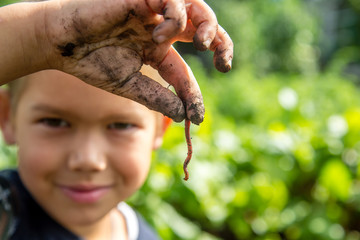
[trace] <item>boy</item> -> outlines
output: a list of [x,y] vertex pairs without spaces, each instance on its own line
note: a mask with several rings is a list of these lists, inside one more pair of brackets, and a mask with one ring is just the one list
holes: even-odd
[[[121,202],[125,200],[141,187],[146,178],[150,164],[152,151],[160,146],[167,122],[161,114],[150,110],[144,106],[131,100],[111,94],[87,84],[68,74],[55,70],[46,70],[28,76],[11,84],[9,92],[2,90],[0,94],[0,124],[7,144],[15,144],[19,147],[18,156],[18,172],[14,170],[6,170],[0,173],[3,193],[7,185],[15,186],[10,195],[2,199],[2,204],[12,202],[9,213],[15,215],[10,230],[10,239],[97,239],[156,239],[154,234],[134,212],[131,208]],[[151,72],[150,77],[157,77]],[[2,213],[1,223],[5,218]]]
[[[22,3],[0,8],[0,84],[5,84],[16,78],[31,74],[24,80],[18,80],[10,89],[10,95],[2,91],[0,95],[0,124],[6,143],[18,145],[19,171],[7,171],[0,173],[0,233],[4,239],[89,239],[156,239],[154,235],[129,207],[123,204],[117,205],[136,191],[143,183],[149,169],[151,151],[160,146],[165,125],[160,114],[152,112],[148,108],[161,112],[177,121],[187,118],[198,125],[203,120],[204,110],[201,93],[189,67],[171,46],[176,41],[192,41],[199,50],[214,50],[214,63],[219,70],[225,72],[230,69],[233,49],[231,39],[219,25],[212,10],[201,0],[134,0],[130,1],[116,0],[54,0],[35,3]],[[174,86],[178,96],[139,72],[143,63],[150,65],[170,84]],[[116,97],[97,88],[125,97]]]

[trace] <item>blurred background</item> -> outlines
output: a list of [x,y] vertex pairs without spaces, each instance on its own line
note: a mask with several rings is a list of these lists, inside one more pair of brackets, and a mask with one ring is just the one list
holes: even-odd
[[[151,173],[144,187],[129,201],[156,229],[163,239],[188,239],[211,240],[216,239],[317,240],[360,240],[360,9],[360,0],[206,0],[217,15],[219,23],[227,30],[236,45],[232,72],[224,74],[215,71],[212,62],[212,53],[195,51],[192,44],[176,44],[177,48],[191,66],[203,92],[206,110],[205,121],[199,126],[191,126],[194,157],[189,165],[190,180],[185,183],[182,165],[187,153],[183,124],[173,124],[166,135],[163,147],[155,153]],[[0,168],[14,166],[16,149],[7,147],[0,142]],[[2,0],[0,4],[5,5],[15,1]]]

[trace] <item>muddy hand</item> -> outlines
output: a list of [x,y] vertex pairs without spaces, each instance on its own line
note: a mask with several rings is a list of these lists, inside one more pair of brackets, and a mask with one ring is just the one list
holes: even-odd
[[[171,46],[176,41],[194,41],[194,45],[200,50],[210,49],[215,52],[214,57],[215,66],[222,71],[230,70],[232,55],[232,42],[225,32],[218,26],[214,12],[202,1],[189,1],[173,0],[134,0],[130,1],[102,0],[58,0],[47,8],[46,23],[47,37],[55,51],[49,59],[53,67],[74,75],[90,84],[121,96],[132,99],[166,115],[179,122],[186,117],[197,125],[203,121],[204,109],[200,90],[190,69],[187,65]],[[151,79],[142,75],[139,71],[143,63],[150,65],[159,71],[160,75],[175,88],[178,96]]]

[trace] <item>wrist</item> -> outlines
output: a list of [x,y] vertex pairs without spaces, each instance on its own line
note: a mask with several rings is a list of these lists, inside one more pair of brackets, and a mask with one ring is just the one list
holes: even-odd
[[31,3],[35,5],[32,10],[30,10],[31,17],[29,17],[33,19],[32,27],[29,31],[29,33],[32,37],[30,38],[34,41],[30,44],[33,44],[32,48],[37,50],[33,53],[32,60],[34,64],[33,66],[34,70],[39,71],[41,70],[54,68],[52,61],[51,61],[54,50],[49,40],[47,32],[48,31],[47,16],[52,12],[48,10],[52,8],[50,6],[53,1],[46,1],[42,2]]
[[37,3],[19,3],[10,5],[0,8],[0,52],[2,52],[2,56],[0,59],[0,85],[22,76],[30,74],[50,67],[47,61],[46,52],[48,49],[45,38],[44,33],[43,11],[44,3],[40,2]]
[[60,36],[57,31],[54,31],[54,29],[58,28],[60,24],[57,20],[61,19],[58,15],[59,9],[62,8],[59,1],[47,1],[41,2],[42,6],[41,13],[37,19],[37,22],[34,29],[35,31],[35,35],[38,36],[37,43],[44,47],[41,50],[42,58],[45,62],[42,63],[42,65],[47,67],[44,69],[55,69],[62,70],[62,64],[59,58],[58,47],[56,41],[65,36]]

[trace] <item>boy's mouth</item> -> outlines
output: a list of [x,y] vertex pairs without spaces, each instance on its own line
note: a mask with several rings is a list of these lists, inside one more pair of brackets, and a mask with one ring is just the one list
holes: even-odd
[[59,186],[59,187],[64,194],[66,196],[72,200],[73,201],[79,203],[94,203],[100,200],[104,195],[110,191],[111,187],[112,186],[102,186],[82,185],[77,185],[73,186]]

